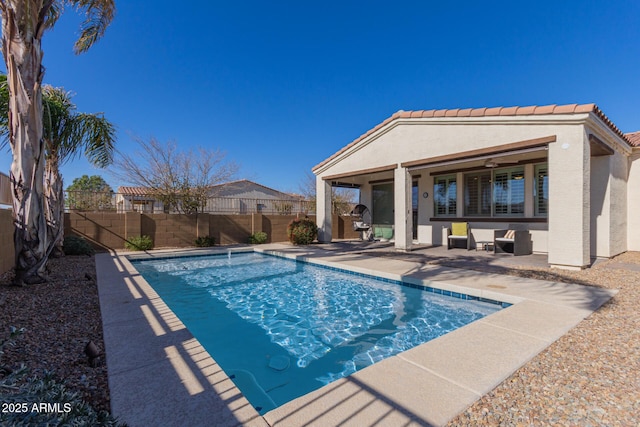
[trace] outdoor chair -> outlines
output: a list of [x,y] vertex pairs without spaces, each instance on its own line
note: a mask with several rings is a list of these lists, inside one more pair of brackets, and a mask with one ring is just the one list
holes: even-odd
[[494,254],[503,253],[509,253],[515,256],[524,255],[528,255],[532,253],[532,245],[531,236],[529,232],[525,230],[494,230]]
[[448,250],[456,247],[465,248],[470,251],[471,247],[471,234],[469,224],[466,222],[454,222],[447,230],[448,246]]

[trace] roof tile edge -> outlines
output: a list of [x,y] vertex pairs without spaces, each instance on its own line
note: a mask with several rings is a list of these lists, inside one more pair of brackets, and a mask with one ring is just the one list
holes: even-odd
[[354,140],[325,160],[312,168],[312,171],[315,171],[340,155],[367,137],[393,121],[400,118],[419,118],[464,117],[518,116],[531,115],[592,113],[604,122],[607,126],[624,140],[631,146],[640,146],[640,137],[639,135],[637,143],[632,143],[630,139],[616,126],[600,109],[595,103],[589,103],[587,104],[567,104],[561,105],[553,104],[541,106],[530,106],[520,107],[516,106],[508,107],[500,107],[464,109],[415,110],[409,111],[400,110],[395,113],[358,138]]

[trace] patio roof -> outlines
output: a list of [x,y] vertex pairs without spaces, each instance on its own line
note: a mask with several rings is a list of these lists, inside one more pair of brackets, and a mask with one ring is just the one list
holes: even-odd
[[447,118],[515,116],[575,114],[584,113],[593,113],[608,127],[630,146],[640,146],[640,132],[625,134],[604,114],[596,104],[587,104],[549,105],[543,106],[507,107],[455,109],[424,110],[408,111],[400,110],[344,147],[324,161],[313,167],[312,172],[317,170],[372,134],[396,120],[401,119],[438,118]]

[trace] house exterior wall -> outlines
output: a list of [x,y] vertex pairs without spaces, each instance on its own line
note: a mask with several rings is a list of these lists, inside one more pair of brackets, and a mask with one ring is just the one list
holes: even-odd
[[[522,116],[517,118],[503,117],[494,120],[485,117],[477,121],[457,119],[412,119],[408,121],[399,119],[389,130],[382,130],[348,150],[340,157],[338,162],[330,162],[319,169],[319,176],[327,176],[389,165],[419,159],[439,156],[554,135],[566,134],[568,129],[580,125],[568,125],[563,123],[555,116],[537,116],[533,119]],[[577,120],[585,119],[587,114],[578,114]]]
[[[627,250],[628,196],[627,158],[630,150],[627,144],[598,117],[589,113],[484,117],[400,118],[376,129],[361,140],[314,170],[320,183],[323,178],[354,176],[361,183],[366,181],[376,168],[387,172],[378,172],[377,178],[402,178],[408,170],[402,168],[402,163],[483,149],[523,141],[555,136],[555,142],[549,143],[546,152],[540,151],[547,159],[549,186],[549,210],[546,222],[534,217],[533,191],[535,174],[533,164],[524,164],[525,188],[524,221],[518,219],[517,223],[497,222],[497,218],[465,218],[471,224],[474,240],[493,240],[493,231],[502,228],[525,228],[531,232],[534,252],[549,253],[549,263],[560,267],[581,268],[589,265],[593,256],[610,257]],[[421,198],[418,202],[418,243],[440,245],[446,243],[445,231],[456,218],[434,218],[433,197]],[[395,194],[395,233],[405,235],[405,212],[397,212],[398,208],[405,209],[410,201],[405,198],[411,191],[405,181],[396,183],[396,193],[403,188],[407,190],[404,194]],[[411,173],[418,174],[419,195],[433,192],[433,168],[417,166]],[[463,173],[459,171],[456,175],[458,186],[457,218],[464,217]],[[396,248],[405,249],[411,238],[396,237]],[[591,151],[593,135],[606,146],[595,145],[593,158]],[[364,199],[370,192],[370,186],[362,185],[361,190]],[[612,154],[602,154],[610,149],[614,150]],[[388,170],[395,165],[395,171]]]
[[[596,253],[597,256],[612,257],[628,250],[627,228],[628,220],[628,215],[627,211],[628,201],[629,161],[628,157],[616,152],[610,159],[611,168],[610,185],[610,202],[609,241],[609,252],[601,255]],[[635,204],[635,213],[640,205]]]
[[[386,166],[423,158],[429,158],[555,135],[558,141],[549,145],[555,145],[576,140],[583,145],[582,125],[562,123],[556,116],[537,116],[533,120],[526,117],[490,119],[485,117],[482,121],[467,122],[459,119],[436,119],[401,121],[390,129],[374,134],[369,142],[365,141],[363,147],[355,146],[336,162],[331,162],[320,169],[319,178],[366,169]],[[451,220],[432,221],[433,215],[433,179],[428,168],[415,173],[419,174],[418,243],[438,245],[446,244],[446,228],[450,226]],[[548,253],[548,225],[544,223],[517,223],[501,222],[483,223],[482,218],[470,222],[475,240],[493,240],[493,230],[505,228],[525,228],[531,231],[534,252]],[[371,185],[362,185],[361,190],[361,202],[370,207]],[[532,166],[527,166],[528,186],[533,178]],[[458,216],[462,217],[464,212],[462,204],[458,202]],[[459,200],[463,200],[463,187],[458,185]],[[463,174],[458,173],[457,182],[462,183]],[[578,114],[577,119],[584,120],[587,114]],[[426,199],[421,196],[425,192],[430,193]],[[527,205],[527,210],[532,212],[532,205]],[[561,163],[557,169],[562,170]]]
[[590,177],[590,185],[592,192],[590,199],[590,257],[605,256],[610,253],[610,229],[611,213],[609,208],[611,201],[611,188],[610,175],[611,163],[609,157],[592,157],[590,167],[591,172]]
[[549,145],[548,156],[549,179],[548,252],[549,263],[554,266],[582,268],[590,264],[590,179],[589,181],[591,163],[589,146],[583,126],[569,126],[558,138],[557,142]]
[[627,190],[627,248],[631,251],[640,251],[640,214],[638,213],[640,208],[640,149],[635,149],[629,160],[629,172]]

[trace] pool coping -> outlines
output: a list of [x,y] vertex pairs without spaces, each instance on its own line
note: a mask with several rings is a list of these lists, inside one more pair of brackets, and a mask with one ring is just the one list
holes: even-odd
[[[412,260],[366,256],[350,253],[331,253],[320,248],[274,244],[257,247],[149,251],[145,254],[122,252],[96,255],[96,263],[113,414],[132,426],[152,424],[160,419],[165,424],[200,425],[214,423],[218,425],[337,425],[343,423],[362,425],[443,425],[491,390],[612,297],[616,291],[579,285],[544,281],[429,265]],[[179,256],[249,252],[254,250],[364,274],[506,302],[513,305],[453,332],[382,361],[285,404],[260,416],[206,351],[136,271],[126,257],[161,257],[168,254]]]

